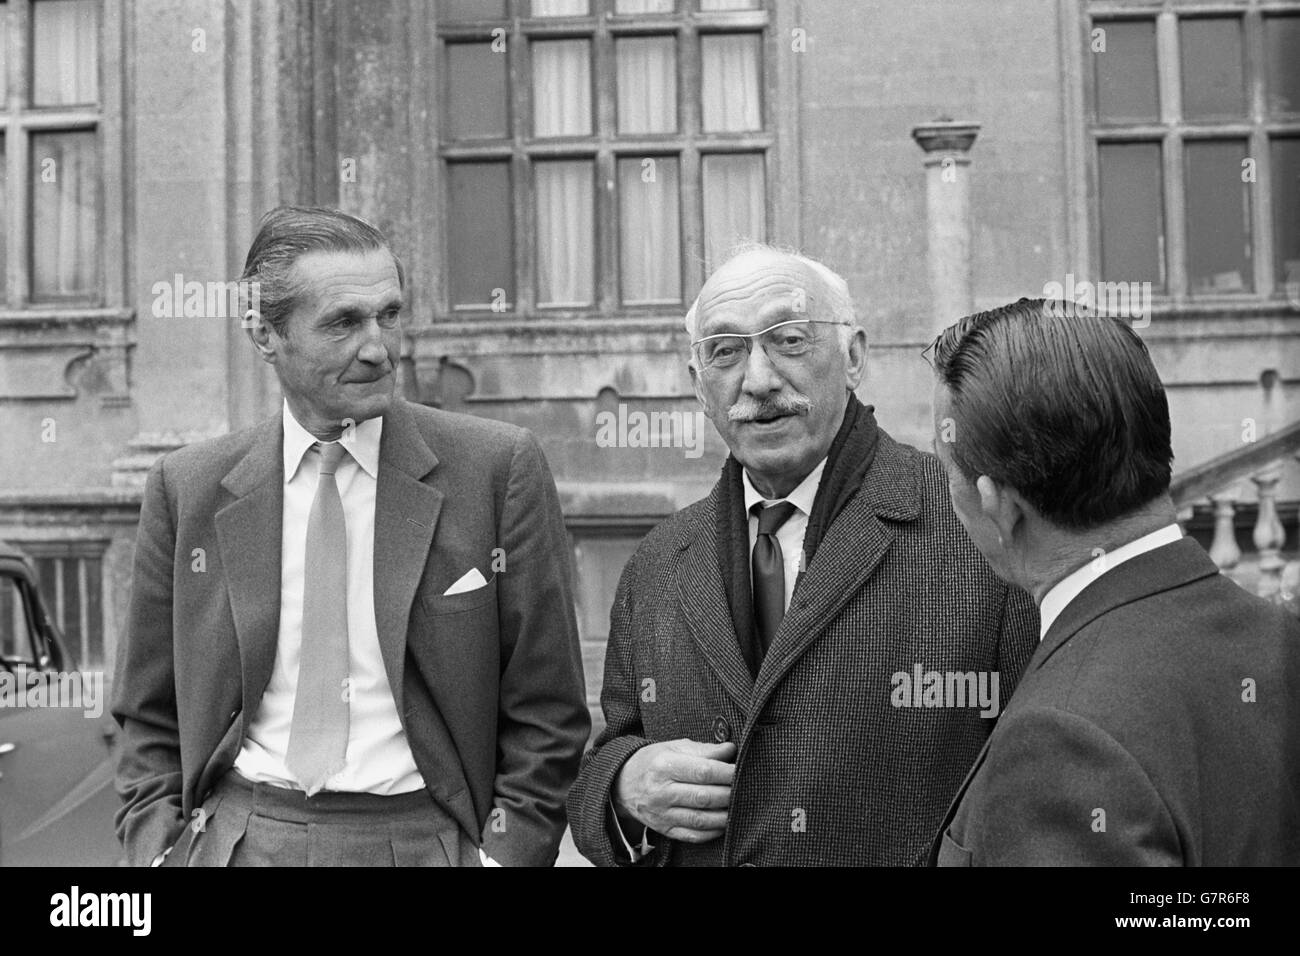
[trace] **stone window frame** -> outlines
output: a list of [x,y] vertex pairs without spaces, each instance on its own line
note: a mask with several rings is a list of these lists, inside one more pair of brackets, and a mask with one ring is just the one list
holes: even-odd
[[[1062,31],[1066,80],[1067,175],[1072,183],[1070,237],[1075,260],[1088,278],[1102,279],[1098,143],[1153,142],[1161,144],[1162,203],[1164,211],[1165,291],[1152,293],[1158,312],[1232,314],[1274,313],[1285,308],[1294,292],[1275,279],[1274,266],[1270,138],[1280,135],[1300,135],[1300,116],[1279,120],[1268,116],[1263,99],[1263,82],[1253,82],[1264,68],[1263,16],[1273,14],[1300,14],[1298,0],[1061,0],[1062,23],[1076,26]],[[1192,295],[1187,264],[1184,141],[1244,138],[1257,167],[1250,208],[1253,249],[1253,292]],[[1247,118],[1239,122],[1184,120],[1181,115],[1181,80],[1179,52],[1179,21],[1185,17],[1239,16],[1243,18],[1243,66],[1248,93]],[[1155,20],[1156,30],[1159,119],[1153,123],[1101,124],[1095,120],[1095,90],[1089,42],[1096,20]]]
[[[614,0],[593,0],[587,17],[527,17],[529,0],[508,0],[507,19],[446,23],[432,13],[424,71],[432,78],[426,90],[440,115],[445,93],[444,44],[449,40],[490,40],[493,27],[507,28],[510,138],[494,144],[444,142],[435,118],[427,132],[429,181],[439,223],[447,222],[446,167],[449,160],[508,159],[511,164],[516,271],[514,300],[507,312],[453,306],[447,277],[446,232],[440,229],[435,285],[428,297],[435,325],[468,323],[480,330],[492,325],[578,327],[611,315],[680,326],[680,318],[705,279],[702,246],[701,152],[763,153],[765,157],[767,239],[797,245],[799,240],[797,71],[789,39],[798,24],[789,5],[763,0],[760,10],[701,13],[695,0],[679,0],[675,14],[612,15]],[[599,129],[599,117],[614,115],[613,85],[596,82],[592,108],[598,132],[578,140],[569,138],[553,144],[531,138],[527,91],[529,63],[519,52],[531,38],[592,38],[594,75],[614,62],[614,37],[675,33],[679,38],[679,52],[698,42],[701,33],[761,32],[764,75],[760,77],[764,130],[751,133],[706,134],[695,132],[629,138]],[[617,178],[616,160],[640,143],[648,156],[680,153],[682,304],[623,304],[618,295],[618,258],[616,197],[598,187],[595,210],[597,228],[595,302],[583,308],[536,307],[536,240],[532,233],[532,160],[594,155],[596,184]],[[678,65],[679,99],[687,109],[698,111],[699,59],[684,55]]]
[[[6,271],[5,293],[0,298],[0,354],[0,363],[26,363],[26,356],[41,354],[56,365],[102,351],[113,357],[114,385],[101,401],[106,408],[128,404],[124,359],[130,347],[135,313],[129,297],[128,137],[126,122],[128,70],[126,61],[124,0],[99,0],[99,101],[96,107],[26,107],[24,98],[30,84],[31,7],[36,0],[6,0],[0,15],[9,18],[8,103],[0,103],[0,126],[6,138],[5,176],[7,196],[13,197],[0,228],[5,230],[6,261],[0,264]],[[30,294],[31,164],[29,135],[33,132],[88,128],[97,131],[101,180],[98,242],[100,287],[92,296],[33,302]],[[61,375],[17,384],[0,398],[71,399],[77,394]]]
[[[126,307],[126,257],[121,240],[125,228],[123,5],[122,0],[99,0],[99,102],[93,106],[31,107],[26,100],[30,92],[32,6],[42,0],[6,0],[0,15],[9,18],[10,57],[8,69],[9,102],[0,106],[0,127],[6,138],[6,193],[10,197],[5,223],[6,270],[5,297],[0,304],[0,320],[29,316],[42,322],[102,318],[116,322]],[[32,133],[90,130],[96,131],[101,178],[98,240],[100,289],[85,298],[32,300],[29,247],[32,218],[30,137]]]

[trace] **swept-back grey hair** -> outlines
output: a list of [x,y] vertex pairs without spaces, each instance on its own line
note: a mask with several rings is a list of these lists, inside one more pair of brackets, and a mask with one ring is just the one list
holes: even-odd
[[264,320],[282,337],[288,333],[288,320],[299,298],[305,291],[296,280],[293,268],[299,257],[312,252],[365,252],[382,249],[392,255],[401,289],[405,290],[405,275],[403,265],[386,238],[376,227],[360,218],[332,208],[283,205],[268,212],[262,219],[257,233],[248,252],[241,281],[256,282],[259,295],[259,310]]
[[[823,263],[795,250],[758,242],[747,242],[733,248],[714,271],[718,271],[737,258],[757,252],[768,253],[794,261],[804,266],[822,281],[824,295],[819,297],[819,320],[838,323],[842,326],[839,330],[842,349],[847,353],[854,334],[859,327],[853,302],[847,283],[843,278]],[[692,342],[698,337],[698,313],[700,299],[698,295],[685,316],[685,326]]]

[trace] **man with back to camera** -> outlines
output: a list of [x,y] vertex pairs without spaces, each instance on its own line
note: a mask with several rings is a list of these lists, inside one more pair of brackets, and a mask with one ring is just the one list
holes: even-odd
[[1022,299],[1012,305],[966,317],[941,334],[934,345],[936,449],[948,472],[953,508],[998,575],[1030,592],[1040,607],[1042,638],[1015,694],[944,821],[930,855],[936,865],[1106,864],[1113,865],[1275,865],[1300,863],[1300,620],[1246,592],[1222,574],[1197,543],[1181,534],[1169,492],[1172,460],[1170,420],[1165,392],[1143,341],[1126,323],[1039,299]]
[[892,440],[853,394],[865,374],[866,344],[845,281],[815,259],[760,246],[741,251],[713,272],[686,318],[692,341],[690,371],[700,402],[732,452],[711,495],[671,517],[646,537],[623,572],[612,613],[602,696],[606,727],[587,756],[568,802],[578,850],[599,865],[923,864],[934,829],[992,726],[1000,694],[993,692],[990,706],[898,707],[896,677],[916,669],[1000,676],[1002,700],[1008,696],[1032,649],[1038,623],[1028,596],[998,582],[955,520],[938,460]]
[[413,405],[394,395],[406,278],[384,235],[362,220],[334,210],[283,207],[266,215],[248,254],[243,280],[257,284],[259,307],[249,313],[252,345],[275,370],[285,399],[281,414],[253,428],[177,450],[152,467],[144,493],[126,638],[119,654],[114,713],[123,730],[117,786],[124,799],[117,826],[131,862],[200,865],[550,865],[565,827],[563,802],[589,730],[571,589],[568,541],[550,473],[535,439],[521,428]]

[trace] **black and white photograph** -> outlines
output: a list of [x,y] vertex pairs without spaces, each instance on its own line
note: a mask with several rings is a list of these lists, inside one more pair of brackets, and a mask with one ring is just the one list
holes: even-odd
[[[1233,932],[1252,926],[1251,896],[1232,873],[1300,864],[1300,0],[0,0],[0,868],[63,868],[31,923],[150,934],[149,893],[113,895],[110,869],[162,891],[170,868],[992,867],[1027,884],[1026,868],[1108,870],[1111,889],[1083,908],[1098,926]],[[1117,870],[1219,867],[1216,883]]]

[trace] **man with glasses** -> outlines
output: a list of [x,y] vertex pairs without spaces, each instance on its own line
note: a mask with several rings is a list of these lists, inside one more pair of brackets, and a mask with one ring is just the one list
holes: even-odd
[[692,339],[690,371],[700,402],[732,452],[712,493],[664,522],[644,540],[624,571],[613,606],[602,698],[606,726],[587,755],[568,801],[577,847],[596,864],[684,865],[923,864],[931,838],[1032,652],[1039,622],[1029,596],[1000,582],[980,557],[952,511],[943,470],[936,458],[891,440],[853,393],[864,378],[867,344],[844,280],[813,259],[757,245],[738,252],[709,278],[685,320]]

